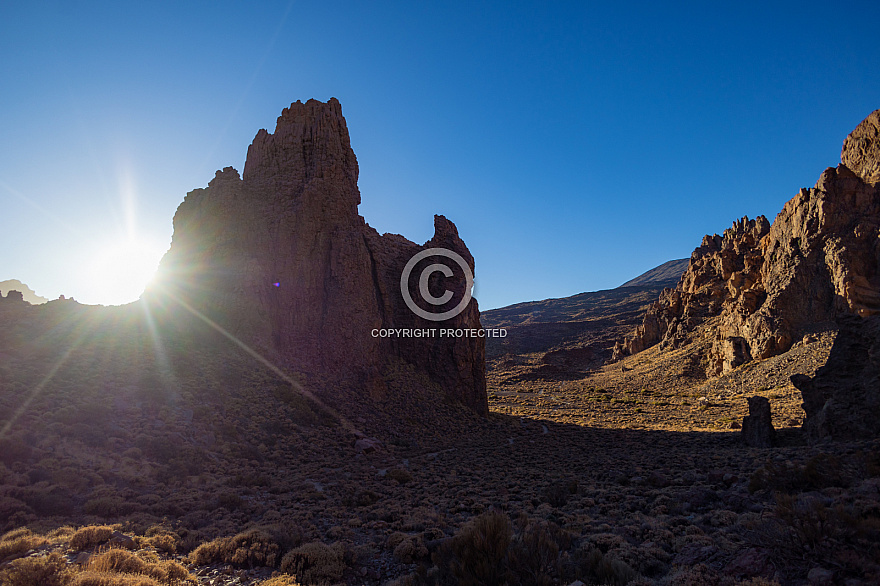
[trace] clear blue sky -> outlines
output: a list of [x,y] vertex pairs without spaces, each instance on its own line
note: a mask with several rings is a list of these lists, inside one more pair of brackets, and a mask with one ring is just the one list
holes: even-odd
[[476,294],[482,309],[612,287],[664,261],[689,256],[705,233],[720,232],[741,215],[773,217],[800,187],[813,185],[824,168],[836,165],[845,134],[880,104],[880,3],[681,3],[535,3],[147,2],[0,2],[0,280],[17,277],[45,297],[72,296],[86,303],[102,302],[100,263],[135,243],[156,251],[169,245],[174,211],[189,189],[204,187],[218,169],[230,165],[242,170],[247,147],[259,128],[272,129],[281,110],[295,100],[339,98],[360,164],[361,213],[379,232],[397,232],[420,244],[431,237],[433,213],[442,213],[455,222],[476,259]]

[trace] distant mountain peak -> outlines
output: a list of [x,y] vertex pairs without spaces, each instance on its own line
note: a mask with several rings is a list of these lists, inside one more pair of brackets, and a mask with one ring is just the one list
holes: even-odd
[[619,286],[620,287],[649,286],[660,286],[675,287],[688,267],[689,259],[678,259],[666,262],[630,280]]

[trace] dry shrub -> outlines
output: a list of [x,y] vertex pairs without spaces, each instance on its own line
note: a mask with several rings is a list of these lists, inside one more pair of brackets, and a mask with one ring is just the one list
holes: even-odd
[[263,586],[302,586],[294,577],[287,575],[280,575],[271,578],[265,581],[260,583]]
[[92,548],[107,542],[110,538],[115,530],[113,526],[104,525],[102,526],[90,526],[84,527],[76,531],[70,541],[70,548],[76,551],[81,551]]
[[405,484],[413,480],[411,473],[405,469],[400,468],[396,469],[393,469],[387,472],[387,478],[395,480],[402,484]]
[[95,573],[126,574],[146,576],[162,584],[178,584],[191,578],[189,572],[180,564],[171,560],[161,561],[148,561],[126,550],[114,548],[93,556],[89,560],[86,570]]
[[171,554],[176,554],[177,544],[179,537],[173,534],[168,533],[164,533],[144,538],[143,541],[145,545],[154,547],[156,550]]
[[72,537],[76,532],[76,529],[71,526],[67,525],[65,526],[59,527],[50,531],[46,534],[46,538],[52,543],[69,542]]
[[190,561],[199,565],[206,565],[219,562],[228,563],[241,567],[275,566],[280,556],[280,548],[274,538],[265,531],[254,529],[236,535],[232,537],[219,538],[207,543],[202,544],[189,554]]
[[180,540],[180,536],[166,527],[159,525],[155,525],[146,530],[145,537],[138,540],[144,546],[151,546],[160,551],[171,554],[177,553],[177,545]]
[[556,524],[544,521],[530,521],[524,516],[520,519],[521,529],[519,533],[513,541],[508,552],[508,563],[511,570],[521,584],[528,585],[543,585],[552,583],[551,575],[557,564],[560,551],[565,551],[570,547],[571,539],[569,535]]
[[807,460],[803,465],[790,466],[769,462],[754,472],[750,478],[749,487],[750,493],[763,489],[770,489],[789,493],[801,491],[816,490],[831,487],[848,487],[852,480],[850,471],[833,455],[820,453]]
[[20,557],[29,551],[47,543],[46,539],[38,535],[33,534],[29,529],[23,527],[8,532],[0,538],[0,563]]
[[133,504],[127,502],[121,498],[113,496],[105,496],[88,500],[83,506],[84,512],[90,515],[107,518],[112,518],[122,516],[131,512],[134,508]]
[[820,499],[801,495],[796,497],[781,493],[777,493],[775,511],[778,518],[788,526],[794,529],[793,533],[802,548],[805,546],[810,549],[820,545],[825,538],[835,536],[836,522],[846,514],[842,510],[835,512],[828,509]]
[[542,490],[541,500],[553,506],[558,508],[566,505],[571,495],[577,494],[578,484],[577,480],[569,479],[562,479],[551,483]]
[[705,564],[698,564],[694,566],[681,568],[671,573],[664,583],[668,586],[779,586],[779,582],[762,577],[755,577],[743,580],[738,580],[730,576],[723,576]]
[[393,550],[394,556],[403,563],[408,564],[420,559],[426,558],[429,552],[420,535],[406,535],[403,539],[399,541]]
[[404,540],[408,537],[408,534],[399,531],[395,531],[388,537],[387,541],[387,545],[388,549],[393,550]]
[[624,586],[638,577],[638,573],[625,563],[609,555],[604,555],[601,550],[587,545],[577,550],[572,557],[575,571],[580,579],[589,583],[602,584],[616,586]]
[[423,584],[423,582],[420,578],[418,574],[409,574],[395,579],[385,583],[385,586],[418,586]]
[[281,563],[281,570],[286,573],[295,575],[298,580],[307,585],[331,583],[341,579],[346,567],[344,560],[344,549],[341,543],[335,543],[331,546],[318,542],[312,542],[299,547],[292,550],[285,555]]
[[494,510],[480,515],[467,524],[453,539],[451,545],[452,558],[449,562],[452,572],[462,586],[482,584],[488,586],[504,584],[507,580],[507,551],[512,538],[512,526],[507,516]]
[[47,556],[35,556],[16,560],[0,572],[0,584],[7,586],[64,586],[69,583],[71,575],[64,558],[57,553],[54,552]]
[[91,571],[87,571],[76,574],[73,580],[68,586],[162,586],[162,584],[154,579],[147,576],[138,575],[107,573],[102,573]]
[[271,536],[275,543],[277,543],[280,549],[278,559],[280,559],[281,555],[289,550],[302,544],[304,540],[303,533],[299,526],[283,523],[276,523],[260,527],[260,530]]
[[[431,557],[437,569],[426,571],[424,578],[430,583],[444,584],[483,585],[519,584],[523,586],[540,586],[554,583],[554,577],[567,569],[573,580],[578,576],[567,557],[561,558],[560,553],[569,550],[572,540],[568,533],[552,522],[531,520],[525,515],[521,515],[517,522],[516,532],[507,516],[497,511],[490,511],[475,518],[462,528],[455,537],[442,543]],[[563,559],[570,563],[564,568]]]
[[91,557],[87,565],[87,569],[97,572],[113,572],[133,574],[146,574],[149,564],[138,556],[126,550],[114,548]]

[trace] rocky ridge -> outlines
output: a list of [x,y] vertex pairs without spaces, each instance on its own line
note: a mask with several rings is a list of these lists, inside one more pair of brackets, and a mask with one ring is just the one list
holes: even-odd
[[871,114],[845,140],[839,167],[826,169],[814,187],[802,190],[784,206],[771,226],[763,215],[753,220],[744,217],[721,235],[706,236],[692,255],[688,268],[676,288],[664,290],[658,301],[650,307],[637,331],[615,346],[614,358],[637,353],[659,342],[662,348],[676,348],[689,341],[689,336],[706,322],[714,341],[703,362],[708,376],[724,374],[744,363],[784,353],[819,323],[832,321],[845,313],[865,317],[880,313],[880,190],[877,186],[880,143],[877,130],[880,110]]
[[36,305],[46,303],[48,299],[38,295],[27,285],[16,279],[9,279],[11,280],[0,281],[0,297],[7,295],[13,291],[21,293],[22,299],[31,304]]
[[[370,394],[375,399],[387,399],[396,371],[415,368],[423,385],[433,386],[480,414],[488,414],[484,369],[484,339],[467,337],[382,338],[374,335],[379,329],[481,328],[477,301],[472,299],[461,314],[440,323],[417,317],[404,303],[400,288],[401,273],[408,260],[425,249],[442,247],[461,255],[473,272],[474,261],[452,222],[435,215],[435,237],[420,246],[396,234],[378,234],[359,214],[358,166],[339,102],[332,97],[326,104],[313,99],[284,108],[273,134],[261,129],[250,146],[242,177],[232,166],[219,171],[206,188],[191,191],[175,213],[172,246],[161,262],[156,284],[144,298],[194,308],[273,361],[302,375]],[[439,311],[455,307],[465,294],[461,268],[451,266],[458,273],[442,282],[435,274],[428,287],[436,297],[451,287],[455,294]],[[410,295],[416,300],[420,288],[410,279]]]

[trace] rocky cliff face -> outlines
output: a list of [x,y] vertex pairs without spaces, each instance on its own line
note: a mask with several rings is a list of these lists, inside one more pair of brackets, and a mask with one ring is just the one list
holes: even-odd
[[[359,214],[358,166],[339,101],[332,99],[325,103],[311,100],[284,108],[273,134],[260,129],[249,149],[242,177],[230,166],[218,172],[207,188],[190,191],[175,215],[172,245],[161,264],[156,284],[146,297],[162,296],[187,303],[274,361],[296,371],[382,396],[388,372],[407,362],[449,395],[481,414],[488,413],[484,369],[484,343],[482,338],[384,338],[373,335],[382,328],[480,328],[478,304],[472,299],[461,314],[441,323],[424,320],[407,309],[401,294],[401,272],[410,257],[427,248],[444,247],[461,255],[473,272],[474,261],[452,222],[435,215],[435,236],[421,247],[396,234],[379,235]],[[465,293],[464,279],[450,278],[441,283],[434,277],[430,282],[430,291],[454,290],[453,299],[445,305],[455,306]],[[414,299],[419,291],[417,283],[409,283]]]
[[721,236],[707,236],[694,252],[687,270],[675,290],[665,290],[646,315],[637,331],[615,347],[616,358],[640,351],[658,342],[673,347],[679,345],[704,322],[714,340],[706,360],[708,376],[719,375],[751,360],[767,358],[784,352],[814,323],[832,320],[845,313],[866,316],[880,314],[880,189],[877,184],[880,177],[880,139],[878,135],[879,109],[862,122],[845,141],[839,167],[826,169],[813,189],[803,189],[784,206],[771,226],[763,216],[753,220],[743,218]]
[[859,318],[848,314],[840,319],[840,329],[826,365],[822,366],[812,378],[799,374],[793,375],[790,380],[801,391],[806,418],[803,426],[809,440],[818,441],[828,438],[846,440],[880,436],[880,420],[877,416],[880,405],[880,317]]

